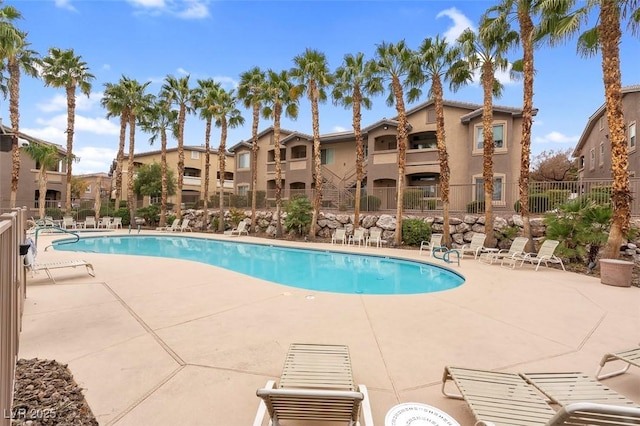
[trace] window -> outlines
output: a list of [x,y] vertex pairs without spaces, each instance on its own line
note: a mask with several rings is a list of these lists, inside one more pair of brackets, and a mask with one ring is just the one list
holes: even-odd
[[334,164],[334,149],[321,149],[321,164],[326,165],[330,164]]
[[591,170],[595,169],[595,149],[591,149],[590,152],[590,168]]
[[604,124],[605,117],[603,116],[601,117],[600,117],[598,122],[599,128],[599,130],[603,130],[605,122]]
[[635,150],[636,146],[636,123],[634,122],[629,124],[628,129],[628,137],[629,149],[631,150]]
[[237,166],[239,169],[248,168],[250,167],[250,153],[240,153],[237,158],[238,158],[238,165]]
[[[493,132],[494,148],[497,150],[504,150],[506,147],[504,141],[504,124],[493,125]],[[483,133],[483,126],[476,126],[476,139],[475,150],[479,151],[483,150],[483,144],[484,140]]]
[[[504,197],[504,192],[503,188],[504,180],[504,176],[500,175],[494,175],[494,179],[493,194],[492,200],[494,204],[505,201],[503,197]],[[484,201],[484,181],[482,176],[472,178],[474,181],[475,195],[475,200],[480,201]]]
[[86,190],[85,188],[85,193],[90,194],[92,191],[91,185],[87,185]]
[[237,195],[244,196],[245,196],[248,194],[249,190],[249,186],[247,185],[241,185],[243,186],[238,186],[237,191]]
[[603,166],[604,164],[605,149],[605,145],[604,142],[602,142],[600,143],[599,160],[599,166]]
[[199,154],[201,154],[197,151],[191,151],[191,159],[195,159],[196,160],[200,158]]
[[430,109],[428,110],[427,111],[427,124],[437,123],[436,122],[436,113],[435,109]]

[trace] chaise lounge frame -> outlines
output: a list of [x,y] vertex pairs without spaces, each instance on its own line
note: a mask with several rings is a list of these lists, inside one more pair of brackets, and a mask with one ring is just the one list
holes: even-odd
[[[632,365],[640,368],[640,345],[638,347],[617,352],[606,353],[601,360],[598,368],[596,372],[596,378],[599,380],[619,375],[625,373]],[[603,374],[602,371],[605,364],[614,361],[621,361],[627,364],[621,369]]]

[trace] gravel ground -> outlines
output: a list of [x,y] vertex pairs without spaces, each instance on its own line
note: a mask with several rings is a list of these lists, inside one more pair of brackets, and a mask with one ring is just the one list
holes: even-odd
[[80,389],[66,365],[50,360],[42,360],[35,358],[30,360],[20,359],[17,364],[16,373],[16,380],[12,413],[12,425],[46,426],[53,425],[85,426],[98,424]]

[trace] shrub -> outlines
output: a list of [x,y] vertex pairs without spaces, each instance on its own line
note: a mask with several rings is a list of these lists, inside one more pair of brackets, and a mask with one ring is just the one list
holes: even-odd
[[149,206],[138,209],[135,213],[137,217],[141,217],[145,219],[146,224],[151,226],[155,226],[158,224],[160,216],[160,207],[156,205],[149,205]]
[[232,207],[229,211],[231,221],[234,227],[237,227],[240,222],[245,219],[245,214],[243,210],[240,210]]
[[588,198],[597,204],[602,205],[606,205],[610,204],[611,198],[611,186],[596,186],[591,188],[590,192],[588,194]]
[[296,231],[300,235],[302,235],[309,231],[310,223],[311,225],[313,207],[307,197],[303,195],[299,195],[291,198],[285,205],[285,210],[287,213],[284,224],[287,231]]
[[125,207],[122,207],[112,214],[116,217],[121,217],[122,219],[122,224],[123,226],[127,226],[131,224],[131,220],[130,216],[129,209]]
[[566,203],[569,199],[570,191],[566,190],[550,190],[545,193],[547,194],[549,206],[548,210],[554,209],[561,205]]
[[246,195],[238,195],[232,194],[230,197],[230,203],[231,207],[241,207],[245,208],[250,206],[250,199],[248,199]]
[[83,221],[88,217],[94,217],[95,215],[95,210],[91,209],[82,209],[77,211],[77,220]]
[[128,207],[127,206],[127,201],[125,200],[121,200],[119,203],[119,209],[124,208]]
[[430,239],[432,231],[430,225],[421,219],[405,219],[402,223],[402,235],[404,244],[413,246],[417,246],[423,241],[427,241]]
[[368,195],[361,197],[360,206],[360,210],[365,211],[375,211],[379,210],[382,203],[379,197],[371,195]]
[[[529,209],[530,213],[543,213],[549,210],[549,199],[547,195],[543,194],[532,194],[528,196],[529,200]],[[514,205],[514,210],[520,214],[521,209],[520,206],[522,205],[518,199]]]
[[485,204],[484,200],[478,201],[480,200],[476,200],[471,202],[467,204],[467,213],[475,213],[475,214],[479,213],[483,213],[485,210]]
[[58,220],[62,219],[64,215],[64,211],[62,209],[55,207],[47,207],[49,208],[45,208],[45,216],[48,216],[54,219],[54,220]]
[[[259,189],[256,193],[256,208],[265,208],[266,206],[266,191],[260,190]],[[247,194],[247,207],[251,207],[252,193],[252,191],[248,191]]]

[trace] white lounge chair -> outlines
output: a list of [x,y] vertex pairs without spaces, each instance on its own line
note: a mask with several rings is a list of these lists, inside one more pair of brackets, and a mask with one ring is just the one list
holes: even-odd
[[239,222],[236,228],[233,228],[229,233],[229,235],[234,235],[234,234],[238,236],[242,235],[243,233],[247,235],[248,235],[247,222],[243,220],[244,221]]
[[337,345],[292,344],[287,354],[281,378],[277,386],[275,380],[268,381],[265,388],[258,389],[256,393],[261,400],[253,425],[261,426],[267,413],[273,426],[281,425],[280,420],[298,420],[305,424],[311,421],[324,421],[345,422],[350,425],[359,425],[361,420],[365,426],[373,425],[373,421],[367,389],[364,385],[356,385],[353,379],[349,352],[347,346]]
[[360,227],[360,228],[354,230],[353,234],[349,236],[348,243],[348,244],[352,244],[355,245],[356,243],[360,246],[361,245],[365,242],[365,232],[364,228]]
[[170,226],[159,227],[155,229],[158,231],[166,231],[173,232],[178,230],[181,222],[179,218],[176,218]]
[[51,270],[55,269],[68,268],[74,268],[84,266],[87,272],[90,276],[95,277],[95,273],[92,264],[87,262],[83,260],[71,260],[69,261],[65,261],[44,263],[40,263],[34,262],[30,264],[26,264],[25,266],[35,273],[39,271],[44,270],[53,283],[57,283],[51,273]]
[[[619,375],[625,373],[632,365],[640,368],[640,346],[633,348],[624,350],[617,352],[606,353],[601,360],[598,368],[596,372],[596,378],[599,380]],[[603,374],[602,375],[602,370],[607,362],[619,361],[627,364],[621,369]]]
[[331,243],[333,244],[340,243],[344,246],[347,242],[346,231],[344,228],[340,228],[335,230],[332,236],[332,240]]
[[480,254],[485,249],[484,244],[486,238],[486,234],[482,233],[475,233],[472,238],[471,242],[469,244],[465,244],[459,249],[462,256],[468,253],[473,255],[476,260]]
[[189,231],[192,232],[193,230],[189,225],[190,220],[186,218],[184,218],[180,226],[177,230],[181,232]]
[[101,218],[97,225],[97,228],[102,228],[107,229],[110,227],[111,223],[111,217],[106,216]]
[[114,217],[109,227],[115,229],[122,228],[122,217]]
[[382,239],[382,230],[378,229],[371,229],[369,235],[369,236],[366,241],[366,245],[370,246],[375,243],[377,247],[381,247],[382,244],[386,244],[387,242],[388,241]]
[[423,251],[424,250],[428,250],[431,256],[433,255],[433,249],[437,247],[441,247],[442,246],[442,242],[443,234],[432,234],[430,240],[431,241],[422,241],[420,247],[419,254],[421,255]]
[[91,216],[87,216],[85,219],[85,223],[84,225],[85,229],[91,227],[95,229],[96,228],[96,224],[95,217]]
[[526,254],[525,249],[529,239],[525,237],[516,237],[512,242],[509,249],[502,249],[496,252],[481,253],[478,260],[491,264],[501,262],[501,266],[509,266],[513,268],[518,260],[522,260]]
[[64,216],[62,222],[62,228],[67,229],[72,228],[70,229],[75,229],[76,227],[76,223],[72,216]]
[[535,270],[537,271],[541,263],[544,263],[547,268],[549,263],[558,264],[562,267],[563,271],[566,271],[562,260],[554,254],[555,251],[559,244],[559,241],[555,240],[545,240],[538,251],[538,253],[527,253],[524,257],[521,263],[521,267],[525,261],[529,261],[533,265],[535,262],[536,266]]

